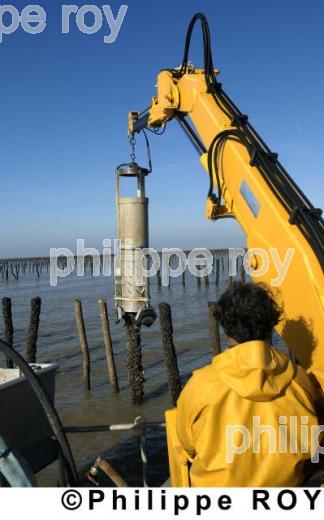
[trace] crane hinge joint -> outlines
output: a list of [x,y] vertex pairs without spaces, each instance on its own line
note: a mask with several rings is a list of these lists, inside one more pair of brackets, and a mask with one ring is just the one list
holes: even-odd
[[220,204],[215,194],[213,194],[207,198],[205,212],[205,216],[207,220],[218,220],[218,219],[226,217],[231,216],[231,212],[228,209],[224,204]]

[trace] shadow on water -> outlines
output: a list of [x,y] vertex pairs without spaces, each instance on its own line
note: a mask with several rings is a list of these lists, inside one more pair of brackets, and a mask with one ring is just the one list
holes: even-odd
[[152,391],[144,394],[143,403],[145,403],[151,401],[151,400],[164,395],[168,392],[168,383],[163,383],[163,384],[156,388]]

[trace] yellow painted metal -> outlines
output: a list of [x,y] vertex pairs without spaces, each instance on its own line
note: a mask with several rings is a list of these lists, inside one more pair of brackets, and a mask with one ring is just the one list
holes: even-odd
[[[262,275],[262,258],[256,254],[258,266],[251,274],[255,282],[265,282],[274,288],[277,301],[284,306],[284,320],[278,325],[278,331],[304,367],[315,375],[324,389],[324,281],[321,267],[312,249],[305,238],[296,226],[289,224],[289,216],[274,193],[266,183],[257,167],[251,166],[249,154],[244,145],[230,140],[225,144],[222,154],[220,173],[223,200],[226,207],[226,211],[233,214],[246,234],[248,249],[263,249],[269,259],[269,269]],[[228,117],[207,90],[203,70],[195,70],[184,75],[179,79],[173,78],[171,72],[163,71],[158,75],[158,95],[153,101],[149,119],[149,125],[158,126],[163,124],[174,116],[175,110],[188,115],[207,150],[217,133],[232,127]],[[242,194],[242,183],[253,196],[259,207],[257,217]],[[279,262],[283,262],[288,254],[293,255],[285,277],[281,282],[278,275]],[[201,157],[202,166],[208,171],[207,153]],[[215,216],[215,211],[208,202],[207,217]]]
[[168,454],[170,475],[171,485],[174,487],[189,487],[190,485],[189,471],[190,459],[182,447],[177,434],[176,424],[177,418],[176,408],[165,411],[165,416],[167,438]]
[[180,100],[179,97],[179,92],[177,86],[173,83],[171,71],[162,71],[158,77],[157,83],[158,93],[157,97],[152,98],[152,102],[148,124],[151,126],[159,126],[172,117],[175,109],[179,107]]

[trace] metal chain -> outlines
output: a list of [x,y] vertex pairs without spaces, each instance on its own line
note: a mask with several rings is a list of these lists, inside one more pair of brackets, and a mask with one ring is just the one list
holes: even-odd
[[131,133],[129,136],[129,142],[131,147],[131,151],[130,156],[133,164],[134,163],[136,162],[136,153],[135,151],[136,141],[134,133]]

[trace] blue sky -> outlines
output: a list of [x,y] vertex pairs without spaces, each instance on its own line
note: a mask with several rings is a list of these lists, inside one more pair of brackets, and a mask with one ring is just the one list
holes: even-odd
[[[0,257],[47,255],[50,247],[68,247],[74,250],[77,238],[85,238],[87,246],[100,248],[103,238],[115,237],[114,170],[116,165],[129,159],[127,135],[127,111],[145,109],[154,91],[156,76],[160,69],[179,65],[182,59],[185,32],[192,15],[198,10],[205,12],[210,22],[215,66],[219,67],[224,89],[244,113],[248,113],[252,123],[273,150],[279,152],[282,163],[316,206],[322,206],[324,193],[323,98],[324,5],[322,1],[276,0],[269,2],[254,0],[225,2],[205,1],[172,1],[124,0],[129,8],[115,44],[104,44],[103,37],[110,33],[106,24],[97,34],[83,35],[72,22],[70,34],[61,34],[61,1],[37,2],[47,10],[47,27],[42,34],[31,36],[19,29],[12,35],[4,36],[0,46],[1,108],[0,143]],[[176,123],[172,123],[163,137],[151,137],[154,172],[149,179],[151,245],[157,247],[223,247],[243,245],[244,238],[235,222],[211,223],[204,220],[204,208],[208,181],[196,153]],[[202,65],[201,41],[196,34],[190,59],[198,66]],[[76,5],[93,4],[101,6],[109,1],[74,1]],[[140,161],[145,159],[143,143],[139,138],[138,155]],[[114,13],[118,12],[121,2],[114,1],[109,3]],[[12,2],[20,11],[28,1]]]

